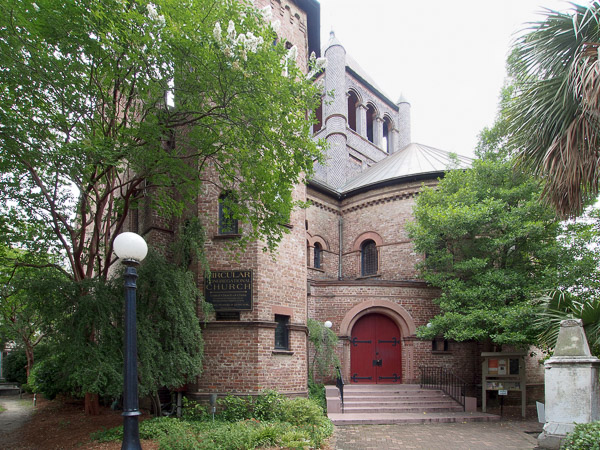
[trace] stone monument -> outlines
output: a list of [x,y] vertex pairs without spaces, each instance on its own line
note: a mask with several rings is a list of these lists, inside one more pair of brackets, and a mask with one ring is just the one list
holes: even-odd
[[600,360],[591,355],[581,319],[570,319],[562,321],[553,356],[545,362],[545,424],[542,432],[538,437],[538,444],[541,448],[558,449],[565,436],[574,429],[576,423],[587,423],[600,420],[600,394],[598,378],[598,372],[600,365]]

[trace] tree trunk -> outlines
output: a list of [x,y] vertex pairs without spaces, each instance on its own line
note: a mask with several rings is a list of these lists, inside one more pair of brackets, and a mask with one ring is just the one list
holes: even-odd
[[27,362],[26,370],[27,382],[29,382],[29,378],[34,362],[33,347],[27,343],[26,342],[25,349],[25,350]]
[[100,410],[98,394],[90,393],[85,393],[85,402],[84,409],[86,415],[100,415]]

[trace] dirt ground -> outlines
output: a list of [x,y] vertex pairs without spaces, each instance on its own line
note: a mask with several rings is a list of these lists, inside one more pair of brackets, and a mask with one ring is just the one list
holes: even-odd
[[[122,417],[119,411],[112,411],[108,408],[102,408],[99,416],[85,416],[83,401],[73,400],[59,400],[49,401],[39,397],[29,419],[18,429],[4,435],[0,442],[0,449],[39,450],[72,449],[93,449],[116,450],[121,449],[121,442],[101,443],[91,442],[89,437],[92,432],[114,427],[122,424]],[[152,441],[142,441],[142,447],[146,450],[158,450],[158,444]],[[24,400],[34,403],[32,396],[23,395]],[[146,412],[140,419],[151,418]],[[7,447],[4,443],[9,443]]]

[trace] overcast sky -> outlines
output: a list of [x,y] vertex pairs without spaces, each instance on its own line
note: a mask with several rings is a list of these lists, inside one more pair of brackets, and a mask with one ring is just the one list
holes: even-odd
[[526,27],[526,22],[541,20],[540,13],[544,7],[563,11],[570,9],[567,2],[555,0],[321,0],[321,43],[326,45],[331,29],[345,48],[394,102],[403,94],[411,103],[412,141],[465,155],[472,156],[478,135],[483,127],[492,125],[496,114],[499,95],[505,76],[505,62],[514,34]]

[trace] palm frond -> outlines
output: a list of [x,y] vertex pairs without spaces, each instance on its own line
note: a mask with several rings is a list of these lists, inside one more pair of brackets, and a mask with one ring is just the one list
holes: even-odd
[[509,119],[510,142],[517,151],[520,163],[546,180],[545,198],[554,205],[562,216],[580,215],[588,198],[598,195],[600,171],[600,66],[598,50],[600,45],[600,3],[594,2],[588,7],[574,5],[570,13],[547,10],[546,20],[531,25],[530,31],[517,41],[512,66],[516,84],[515,95],[506,111]]

